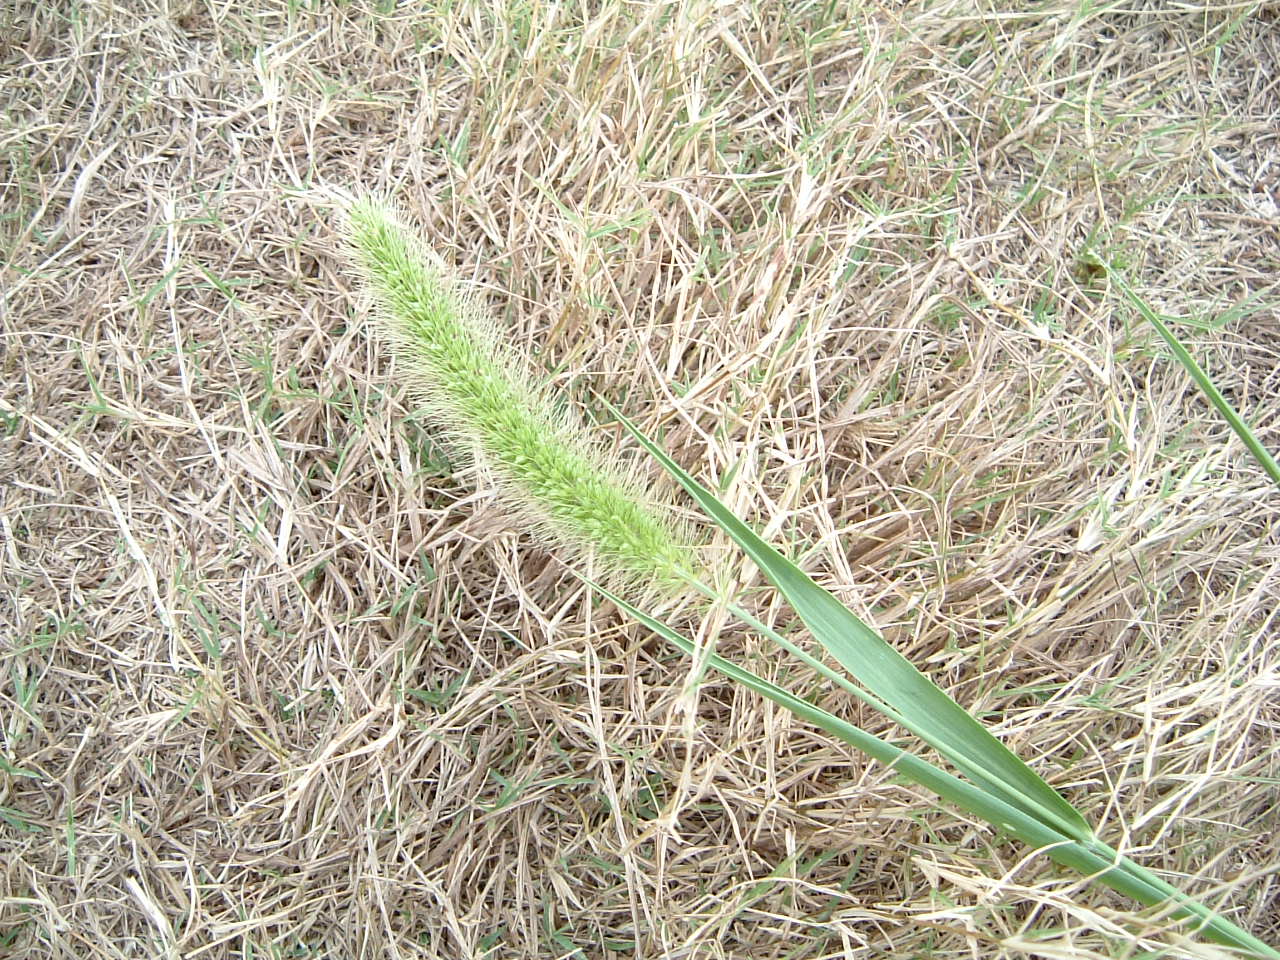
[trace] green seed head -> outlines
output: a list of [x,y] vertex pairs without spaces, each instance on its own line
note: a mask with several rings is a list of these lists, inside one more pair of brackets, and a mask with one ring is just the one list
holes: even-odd
[[348,239],[357,266],[376,302],[378,323],[425,408],[435,416],[455,448],[472,457],[491,476],[521,516],[545,541],[596,557],[609,576],[668,593],[677,593],[693,570],[693,552],[682,530],[651,502],[646,492],[612,463],[575,420],[553,408],[545,391],[536,385],[525,366],[505,342],[494,322],[387,207],[367,198],[350,206],[347,223]]

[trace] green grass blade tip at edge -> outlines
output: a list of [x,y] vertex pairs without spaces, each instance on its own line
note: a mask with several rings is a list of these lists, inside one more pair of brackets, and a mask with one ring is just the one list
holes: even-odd
[[1280,466],[1239,413],[1222,394],[1207,374],[1172,330],[1160,317],[1119,275],[1114,269],[1104,264],[1108,276],[1133,307],[1155,328],[1180,363],[1273,481],[1280,487]]

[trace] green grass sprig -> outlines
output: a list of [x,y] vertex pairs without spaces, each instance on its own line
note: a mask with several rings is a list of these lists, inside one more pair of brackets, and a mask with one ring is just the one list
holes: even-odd
[[1125,298],[1157,331],[1181,365],[1274,483],[1280,486],[1280,466],[1241,415],[1227,399],[1173,331],[1147,302],[1135,292],[1116,270],[1104,261],[1098,259],[1111,281]]

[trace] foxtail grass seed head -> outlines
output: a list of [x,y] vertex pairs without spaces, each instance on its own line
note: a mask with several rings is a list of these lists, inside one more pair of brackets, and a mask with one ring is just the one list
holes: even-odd
[[503,340],[495,322],[386,206],[365,198],[350,206],[346,226],[354,261],[375,301],[377,321],[423,407],[437,419],[454,447],[473,458],[493,478],[515,509],[545,541],[597,559],[608,577],[665,593],[677,593],[696,567],[693,550],[680,527],[651,502],[643,488],[610,461],[570,415],[555,411],[545,390],[536,385],[527,368]]

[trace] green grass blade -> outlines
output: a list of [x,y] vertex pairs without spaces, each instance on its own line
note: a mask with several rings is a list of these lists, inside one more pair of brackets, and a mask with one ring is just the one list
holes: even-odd
[[[898,722],[904,722],[891,706],[853,683],[845,675],[840,673],[764,623],[737,604],[728,603],[725,608],[734,616],[793,655],[825,678],[859,699]],[[722,599],[709,587],[693,579],[689,584],[708,599],[718,602]]]
[[[981,788],[964,781],[928,762],[867,732],[715,653],[697,647],[691,640],[602,587],[583,577],[583,581],[640,623],[695,658],[703,659],[718,670],[804,719],[809,721],[966,810],[1030,843],[1040,846],[1068,843],[1082,846]],[[1108,865],[1096,863],[1096,853],[1090,863],[1095,869]]]
[[690,639],[579,574],[579,578],[642,625],[696,659],[705,662],[745,686],[877,760],[949,802],[1039,850],[1058,863],[1151,907],[1172,904],[1171,917],[1191,921],[1203,935],[1222,945],[1238,948],[1264,960],[1280,960],[1279,952],[1201,904],[1189,898],[1141,866],[1121,856],[1096,838],[1083,842],[1068,837],[991,792],[957,778],[925,760],[891,744],[709,650],[699,648]]
[[1065,836],[1080,841],[1090,841],[1094,835],[1082,815],[968,713],[826,590],[765,542],[616,410],[612,411],[635,437],[682,485],[712,519],[738,543],[786,598],[820,644],[876,698],[890,706],[886,713],[941,752],[976,783]]
[[1106,267],[1108,274],[1114,284],[1144,318],[1152,324],[1181,364],[1274,482],[1280,486],[1280,465],[1258,439],[1250,427],[1217,388],[1207,374],[1173,332],[1150,306],[1111,268]]

